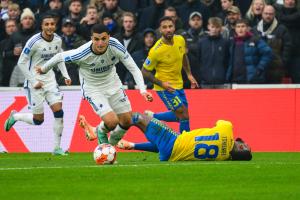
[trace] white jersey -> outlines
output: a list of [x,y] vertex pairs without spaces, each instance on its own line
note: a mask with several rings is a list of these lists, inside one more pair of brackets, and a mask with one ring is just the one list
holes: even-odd
[[101,90],[114,93],[114,91],[119,90],[122,84],[116,72],[116,64],[121,61],[125,66],[132,74],[141,92],[145,92],[144,80],[141,72],[125,48],[116,38],[110,37],[108,46],[106,51],[102,54],[95,54],[92,50],[92,41],[88,42],[76,49],[63,52],[57,55],[50,60],[42,66],[42,71],[46,72],[59,62],[69,62],[76,63],[79,67],[79,72],[82,88],[84,91],[87,90],[90,92],[96,90]]
[[[34,67],[43,65],[45,63],[58,53],[62,51],[61,47],[62,41],[60,37],[56,33],[51,41],[47,41],[42,37],[42,33],[37,33],[30,38],[27,42],[18,61],[18,65],[22,71],[26,79],[24,85],[26,87],[31,87],[38,81],[42,82],[44,87],[51,85],[56,84],[55,75],[51,69],[48,73],[40,75],[36,72]],[[64,63],[60,63],[59,67],[62,73],[65,78],[70,79],[68,74]]]

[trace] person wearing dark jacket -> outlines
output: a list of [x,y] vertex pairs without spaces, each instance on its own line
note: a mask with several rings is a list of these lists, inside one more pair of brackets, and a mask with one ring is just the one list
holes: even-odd
[[200,88],[223,88],[226,81],[226,72],[228,65],[229,50],[228,41],[221,36],[222,21],[219,17],[213,17],[208,19],[208,35],[203,37],[199,41],[199,52],[198,56],[200,64]]
[[14,56],[14,46],[11,39],[11,35],[15,32],[17,31],[17,25],[15,20],[13,19],[9,19],[5,21],[5,30],[7,37],[3,40],[0,43],[0,65],[2,66],[0,69],[0,86],[9,86],[9,82],[10,80],[11,74],[18,60],[18,56]]
[[300,83],[300,36],[299,38],[300,32],[300,12],[297,8],[297,1],[295,0],[284,0],[284,4],[282,5],[275,5],[276,13],[276,17],[281,24],[285,25],[289,32],[291,36],[292,40],[292,44],[293,44],[291,52],[291,61],[288,67],[288,71],[290,76],[291,76],[293,83]]
[[235,35],[234,39],[230,43],[230,58],[229,65],[226,76],[226,80],[231,83],[248,84],[253,84],[266,83],[265,73],[272,59],[272,51],[270,47],[263,40],[249,32],[249,28],[248,21],[244,19],[241,19],[236,22],[235,29]]
[[[115,35],[115,38],[119,40],[130,54],[142,48],[142,38],[138,32],[136,30],[136,19],[134,15],[132,13],[128,12],[124,12],[122,17],[123,21],[123,25],[121,29],[121,32]],[[126,69],[124,65],[120,64],[118,64],[117,68],[117,72],[122,82],[132,89],[133,89],[134,83],[134,79],[126,80],[126,77],[130,77],[128,75],[129,71]]]
[[[145,61],[149,52],[149,51],[155,43],[157,38],[156,34],[154,30],[150,28],[148,28],[143,31],[143,38],[144,36],[143,44],[143,48],[139,50],[132,53],[132,57],[139,68],[142,68],[143,64]],[[153,84],[150,82],[146,80],[145,81],[148,89],[152,89],[153,88]],[[130,78],[133,79],[133,77]]]
[[159,19],[164,16],[164,11],[166,8],[166,0],[152,0],[154,1],[153,5],[147,7],[141,10],[141,11],[139,14],[139,19],[138,30],[141,31],[142,31],[147,28],[151,28],[155,30],[159,27]]
[[292,41],[291,37],[286,27],[278,22],[278,21],[275,17],[275,11],[274,7],[270,5],[266,5],[263,11],[262,15],[262,19],[257,26],[253,28],[253,32],[261,36],[268,44],[272,49],[273,54],[273,58],[269,68],[266,73],[267,83],[281,83],[286,75],[287,73],[287,66],[289,65],[290,57],[291,53]]
[[189,15],[193,12],[196,11],[201,13],[204,25],[206,28],[208,18],[211,16],[210,10],[207,7],[207,6],[202,3],[198,0],[187,0],[185,3],[178,7],[178,14],[182,20],[182,21],[185,25],[184,29],[185,28],[188,28]]
[[[67,18],[65,18],[62,23],[61,33],[62,45],[62,49],[65,51],[78,48],[80,46],[86,43],[86,40],[82,37],[76,33],[76,25],[71,19]],[[79,77],[78,66],[75,67],[73,66],[77,64],[71,63],[66,63],[66,67],[69,75],[72,81],[71,85],[80,85]],[[56,78],[57,83],[60,85],[66,85],[64,76],[63,76],[58,68],[55,68],[54,70]]]
[[[190,14],[189,21],[189,29],[186,31],[182,33],[182,35],[185,39],[186,40],[187,52],[187,56],[188,56],[191,68],[191,71],[198,83],[200,83],[200,65],[198,57],[198,41],[205,35],[205,31],[203,27],[202,15],[198,12],[194,12]],[[190,83],[184,72],[183,74],[184,88],[190,88]]]

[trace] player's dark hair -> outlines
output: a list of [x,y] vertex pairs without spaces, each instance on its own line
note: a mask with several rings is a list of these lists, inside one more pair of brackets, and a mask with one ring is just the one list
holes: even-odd
[[165,21],[172,21],[174,25],[175,25],[175,24],[174,20],[170,17],[169,16],[165,16],[161,18],[160,18],[159,22],[160,26],[162,22]]
[[57,17],[54,13],[50,12],[46,12],[43,16],[42,14],[41,20],[41,24],[43,24],[44,19],[52,18],[55,19]]
[[[252,155],[250,147],[246,144],[244,142],[241,138],[237,138],[234,144],[232,151],[230,152],[231,158],[232,160],[239,161],[250,161],[252,159]],[[246,145],[241,148],[240,146],[240,144]]]
[[96,33],[100,34],[106,32],[108,34],[110,34],[109,29],[105,26],[100,24],[96,24],[92,27],[91,32],[91,34]]
[[249,26],[249,20],[245,19],[241,18],[243,19],[238,19],[235,24],[246,24],[244,25]]

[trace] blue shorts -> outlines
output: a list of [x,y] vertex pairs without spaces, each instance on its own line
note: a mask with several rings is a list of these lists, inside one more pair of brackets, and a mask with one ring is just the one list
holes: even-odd
[[167,91],[168,90],[158,91],[157,92],[157,93],[168,109],[168,110],[175,111],[183,105],[187,107],[188,107],[188,105],[185,93],[183,89],[179,89],[181,90],[174,90],[176,91],[172,93]]
[[151,143],[156,145],[159,151],[159,158],[161,161],[165,161],[169,160],[170,157],[173,149],[174,144],[178,136],[178,133],[177,133],[157,119],[153,118],[149,123],[146,130],[145,134],[147,138]]

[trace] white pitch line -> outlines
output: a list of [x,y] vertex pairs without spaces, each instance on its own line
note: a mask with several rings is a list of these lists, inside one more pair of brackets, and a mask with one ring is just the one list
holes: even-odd
[[265,165],[300,165],[300,163],[296,163],[276,162],[256,163],[254,162],[235,162],[226,161],[224,162],[190,162],[164,163],[134,164],[124,164],[104,165],[92,165],[72,166],[54,166],[34,167],[21,167],[11,168],[13,167],[5,168],[0,168],[0,171],[24,170],[47,169],[66,169],[87,168],[101,168],[106,167],[104,168],[111,167],[141,167],[162,166],[185,166],[200,165],[198,166],[205,165],[256,165],[260,167],[260,166]]

